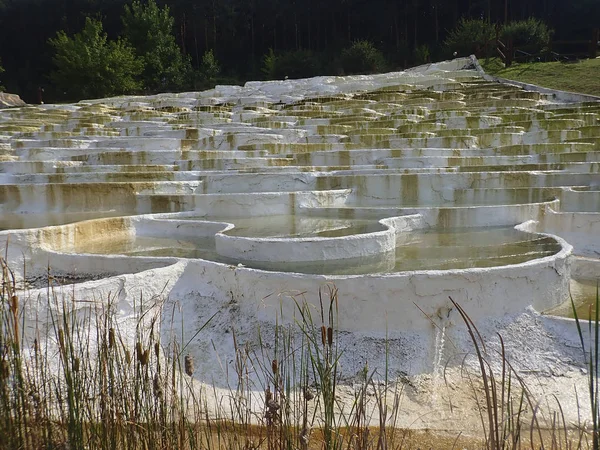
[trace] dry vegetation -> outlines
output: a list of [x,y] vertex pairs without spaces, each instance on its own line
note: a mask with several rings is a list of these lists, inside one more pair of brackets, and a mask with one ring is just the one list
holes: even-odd
[[[481,435],[476,437],[397,429],[402,388],[384,373],[378,374],[366,367],[355,390],[354,401],[342,409],[337,392],[341,376],[338,360],[344,350],[337,346],[337,293],[334,287],[323,291],[321,308],[315,319],[305,303],[297,301],[298,319],[294,325],[276,326],[276,336],[268,336],[275,349],[269,353],[236,345],[236,384],[217,408],[210,407],[211,388],[201,388],[194,378],[194,361],[187,353],[189,343],[174,335],[166,342],[162,340],[158,313],[141,309],[134,339],[120,330],[109,298],[103,310],[84,314],[75,310],[71,300],[51,295],[50,329],[37,328],[32,334],[24,331],[24,310],[10,269],[2,259],[2,283],[0,321],[0,449],[163,449],[370,450],[438,448],[495,449],[545,448],[554,449],[598,448],[598,353],[588,353],[590,368],[590,398],[595,416],[589,432],[566,423],[558,405],[555,413],[543,415],[504,355],[489,355],[481,337],[465,311],[455,303],[471,336],[480,371],[469,378],[481,418]],[[490,357],[501,357],[501,371],[492,371]],[[251,404],[253,398],[261,398],[261,405]],[[597,326],[593,344],[599,339]]]

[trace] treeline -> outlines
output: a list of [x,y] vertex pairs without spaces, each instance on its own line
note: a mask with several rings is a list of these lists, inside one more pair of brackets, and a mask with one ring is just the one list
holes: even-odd
[[[0,61],[5,70],[0,77],[1,85],[31,102],[37,101],[39,87],[43,87],[45,101],[62,101],[93,94],[100,91],[78,92],[64,88],[75,85],[61,82],[56,75],[57,52],[62,43],[87,29],[88,39],[95,33],[96,41],[105,39],[105,45],[125,57],[130,50],[135,57],[129,63],[132,84],[129,88],[144,92],[205,88],[211,82],[240,82],[251,79],[285,76],[309,76],[318,73],[340,74],[347,73],[342,63],[345,56],[347,66],[357,52],[367,52],[373,68],[399,69],[421,62],[451,57],[453,50],[443,44],[462,19],[477,19],[490,24],[502,24],[535,17],[547,24],[557,39],[587,39],[600,18],[600,0],[229,0],[158,0],[153,25],[161,31],[157,40],[140,21],[132,23],[133,6],[130,0],[0,0]],[[180,58],[171,53],[174,63],[165,65],[166,55],[177,48]],[[94,68],[101,73],[107,66]],[[138,7],[148,8],[146,1]],[[110,57],[110,51],[99,56]]]

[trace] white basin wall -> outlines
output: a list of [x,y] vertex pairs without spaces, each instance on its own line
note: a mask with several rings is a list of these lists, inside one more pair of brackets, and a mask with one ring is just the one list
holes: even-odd
[[[75,290],[86,296],[87,288],[123,289],[124,303],[152,276],[146,294],[157,295],[160,283],[180,301],[236,303],[255,320],[272,323],[281,310],[292,321],[297,293],[317,308],[319,287],[335,284],[339,292],[340,329],[360,333],[385,331],[385,322],[395,332],[420,332],[432,342],[431,318],[450,324],[459,322],[448,297],[460,302],[474,321],[517,313],[531,305],[542,312],[568,299],[572,261],[575,273],[593,276],[598,266],[600,197],[598,191],[600,104],[488,82],[472,69],[470,59],[460,59],[391,74],[247,83],[244,87],[220,86],[205,92],[91,100],[73,105],[47,106],[0,112],[0,213],[18,225],[16,218],[36,215],[43,226],[44,214],[64,214],[64,222],[81,219],[77,214],[130,217],[98,219],[60,226],[0,231],[0,247],[8,243],[8,259],[18,277],[41,277],[51,265],[52,272],[106,278],[105,284],[80,283]],[[511,227],[520,224],[533,240],[548,235],[558,250],[538,251],[526,262],[481,268],[395,272],[396,250],[409,242],[411,232],[437,229]],[[382,229],[334,237],[258,237],[233,234],[235,219],[268,221],[272,216],[371,221]],[[82,254],[87,245],[137,240],[208,241],[203,257],[141,256]],[[375,273],[364,275],[315,275],[285,272],[286,264],[380,259]],[[272,262],[273,271],[251,267],[256,262]]]
[[298,238],[294,239],[274,238],[270,239],[230,236],[225,233],[217,233],[216,238],[216,252],[223,256],[243,261],[291,262],[341,260],[353,258],[365,258],[378,256],[384,259],[389,254],[395,251],[396,245],[396,230],[390,226],[387,230],[362,234],[332,238]]
[[562,236],[566,240],[574,247],[575,254],[585,256],[596,256],[600,255],[600,212],[590,213],[577,213],[556,211],[555,208],[547,207],[539,219],[536,231],[549,233]]
[[[245,307],[255,312],[259,319],[268,321],[275,311],[283,311],[286,318],[292,320],[296,306],[292,297],[296,294],[315,306],[319,305],[318,288],[332,283],[338,289],[340,302],[339,325],[342,330],[373,332],[381,331],[383,318],[393,330],[413,331],[427,329],[431,325],[414,303],[427,314],[433,316],[450,309],[449,296],[461,303],[468,311],[473,320],[489,317],[498,317],[522,310],[524,300],[540,310],[549,309],[563,302],[569,291],[572,247],[560,238],[556,238],[562,249],[555,255],[519,264],[482,269],[421,271],[359,276],[324,276],[264,271],[199,260],[189,260],[179,282],[185,284],[185,274],[189,274],[191,289],[197,282],[210,284],[213,295],[222,299],[232,295]],[[38,242],[43,244],[40,248],[24,255],[29,264],[27,271],[31,273],[44,273],[50,263],[53,271],[60,274],[72,273],[109,275],[120,273],[133,273],[172,265],[179,259],[160,257],[133,257],[104,255],[72,254],[79,242],[88,239],[102,239],[103,232],[115,237],[117,232],[130,236],[141,234],[167,233],[174,238],[208,236],[229,226],[223,223],[199,223],[149,217],[132,219],[110,219],[91,221],[39,230],[24,230],[11,234],[11,259],[18,260],[14,255]],[[406,218],[389,219],[397,223],[401,234],[424,225],[417,216]],[[6,240],[8,232],[0,232],[0,239]],[[291,246],[298,243],[290,238],[286,243]],[[352,238],[345,245],[353,245]]]
[[[416,304],[427,314],[435,318],[442,312],[446,314],[452,309],[449,297],[460,303],[475,321],[517,312],[523,310],[523,299],[533,299],[533,306],[541,310],[550,308],[563,302],[568,292],[569,286],[571,249],[567,244],[558,255],[510,267],[448,271],[433,271],[409,272],[397,274],[343,277],[291,274],[267,272],[241,267],[232,269],[226,266],[200,261],[191,261],[180,281],[183,285],[197,282],[199,274],[210,283],[212,295],[219,295],[225,298],[231,295],[245,308],[253,311],[262,320],[269,321],[282,310],[284,318],[292,321],[296,306],[294,300],[305,300],[319,310],[318,288],[333,284],[338,289],[340,329],[359,332],[383,332],[387,323],[391,332],[406,331],[430,330],[431,323],[415,305]],[[450,319],[450,323],[458,323],[459,317],[455,312]]]

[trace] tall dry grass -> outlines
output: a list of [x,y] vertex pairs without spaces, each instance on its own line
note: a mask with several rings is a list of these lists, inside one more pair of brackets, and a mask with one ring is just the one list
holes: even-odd
[[[378,373],[365,365],[355,386],[353,401],[341,405],[339,388],[342,377],[340,361],[345,349],[341,347],[337,321],[339,305],[337,288],[328,286],[321,290],[319,308],[312,307],[300,297],[296,299],[296,314],[294,322],[284,322],[279,314],[273,334],[258,334],[258,346],[241,343],[233,332],[235,381],[220,395],[216,386],[201,385],[194,378],[197,366],[190,353],[191,340],[174,332],[160,332],[169,312],[141,300],[137,306],[137,325],[133,336],[119,326],[114,299],[106,298],[101,308],[77,309],[77,303],[87,301],[55,292],[49,275],[47,315],[33,326],[26,319],[27,299],[21,299],[15,278],[5,261],[0,259],[2,278],[0,318],[0,449],[85,449],[152,450],[157,449],[378,450],[410,448],[410,431],[397,428],[401,413],[402,384],[389,378],[387,346],[384,373]],[[469,378],[481,414],[482,447],[490,450],[532,448],[564,449],[597,448],[598,418],[598,351],[586,352],[594,375],[590,379],[590,392],[594,414],[593,433],[570,433],[559,407],[546,430],[538,405],[502,350],[495,358],[501,359],[501,372],[492,369],[491,356],[474,323],[458,303],[452,301],[464,322],[472,341],[480,371]],[[212,316],[194,333],[193,339],[212,321]],[[596,326],[595,346],[599,339],[597,318],[590,326]]]

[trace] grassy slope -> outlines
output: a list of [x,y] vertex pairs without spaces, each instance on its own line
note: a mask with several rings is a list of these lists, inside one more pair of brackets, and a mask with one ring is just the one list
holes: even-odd
[[509,68],[503,68],[498,58],[482,61],[482,66],[487,73],[509,79],[538,85],[549,88],[600,96],[600,58],[566,63],[557,62],[539,63],[529,63],[515,64]]

